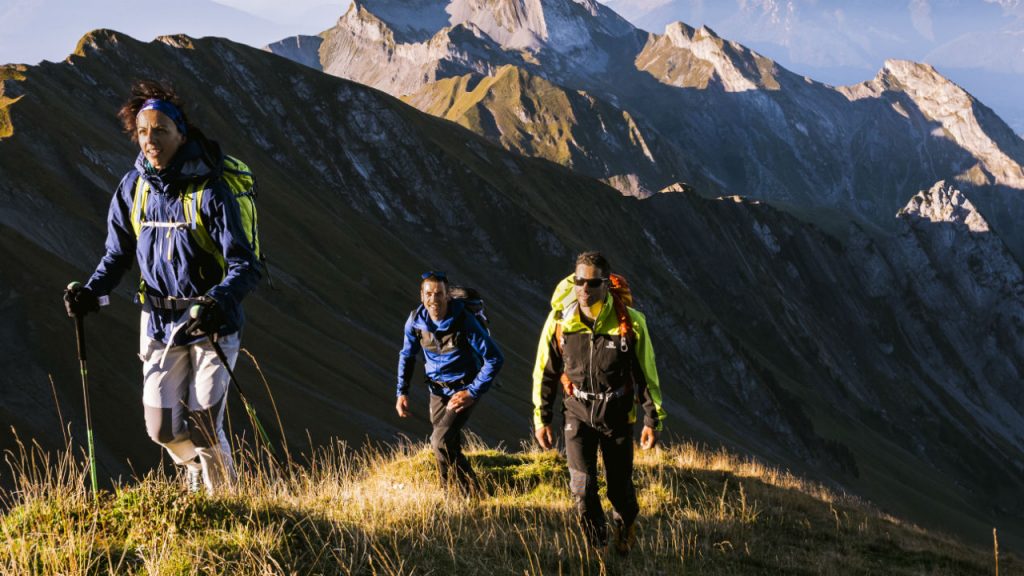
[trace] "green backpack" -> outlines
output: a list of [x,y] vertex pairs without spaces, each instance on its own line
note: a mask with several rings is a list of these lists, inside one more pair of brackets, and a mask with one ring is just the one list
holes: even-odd
[[[137,239],[143,226],[168,227],[187,227],[200,248],[214,256],[221,267],[223,273],[226,274],[226,263],[202,221],[199,209],[207,182],[194,183],[188,186],[182,196],[185,218],[185,223],[166,223],[142,221],[150,189],[149,183],[139,175],[135,182],[131,212],[131,221]],[[266,269],[266,257],[262,250],[258,232],[255,183],[252,173],[246,164],[233,156],[226,155],[223,160],[222,179],[228,186],[239,208],[242,223],[246,237],[262,267]]]

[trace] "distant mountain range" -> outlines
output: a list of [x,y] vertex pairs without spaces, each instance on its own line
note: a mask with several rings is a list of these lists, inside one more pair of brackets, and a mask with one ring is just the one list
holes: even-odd
[[[485,397],[471,427],[488,441],[515,444],[530,437],[530,370],[551,289],[580,249],[600,248],[630,281],[652,331],[670,419],[667,434],[731,447],[864,496],[885,510],[983,542],[997,525],[1004,547],[1024,546],[1024,420],[1019,383],[1024,367],[1024,274],[977,197],[994,186],[968,187],[956,175],[1008,185],[1016,177],[998,118],[923,66],[893,61],[870,83],[840,91],[807,81],[708,31],[683,27],[658,38],[638,32],[599,4],[542,2],[544,12],[518,11],[523,3],[459,4],[467,24],[435,31],[428,2],[420,19],[393,3],[397,34],[361,4],[320,40],[324,66],[377,62],[378,81],[410,87],[408,94],[466,126],[428,115],[385,93],[226,40],[165,37],[147,45],[103,29],[87,35],[66,63],[0,67],[0,354],[0,420],[49,447],[61,445],[61,417],[83,439],[80,388],[71,323],[60,306],[60,290],[69,280],[85,278],[101,254],[109,196],[136,152],[113,118],[134,75],[171,79],[193,101],[192,117],[259,174],[261,231],[277,288],[262,287],[249,303],[245,344],[265,370],[293,450],[337,436],[352,442],[427,433],[425,393],[417,387],[412,420],[393,415],[394,371],[401,324],[415,304],[418,273],[434,268],[482,291],[507,360],[500,387]],[[87,322],[95,429],[103,475],[146,471],[161,453],[146,437],[140,411],[136,308],[129,303],[133,282],[127,278],[111,306]],[[565,164],[614,178],[632,164],[647,193],[631,198]],[[275,436],[271,403],[245,354],[238,373]],[[803,220],[827,213],[853,210],[876,220],[836,224],[841,238]],[[786,211],[750,198],[712,194],[791,191]],[[506,49],[482,30],[502,26],[517,49]],[[521,152],[558,156],[557,163],[508,151],[513,142],[536,145]],[[624,76],[609,75],[642,57],[645,65]],[[240,406],[231,404],[235,431],[244,431]],[[417,62],[423,51],[444,56]]]
[[834,85],[851,84],[863,81],[887,59],[907,59],[931,64],[997,111],[1019,134],[1024,132],[1024,20],[1024,4],[1011,0],[905,0],[898,2],[869,1],[845,2],[834,0],[791,0],[783,3],[769,0],[705,2],[700,0],[609,0],[605,4],[642,29],[659,33],[676,20],[711,27],[724,37],[738,40],[794,71]]
[[1015,224],[1024,214],[1019,192],[1024,188],[1024,142],[985,105],[927,65],[891,60],[868,82],[837,88],[791,73],[767,57],[717,35],[713,30],[674,23],[657,35],[636,28],[607,7],[593,0],[419,0],[415,1],[357,0],[333,28],[316,37],[289,38],[267,49],[332,74],[385,90],[425,110],[467,126],[512,150],[546,158],[601,179],[630,195],[645,196],[672,185],[686,185],[707,196],[739,194],[790,207],[825,228],[844,231],[849,219],[891,230],[892,216],[911,194],[940,180],[958,181],[1018,255],[1024,254],[1024,235]]

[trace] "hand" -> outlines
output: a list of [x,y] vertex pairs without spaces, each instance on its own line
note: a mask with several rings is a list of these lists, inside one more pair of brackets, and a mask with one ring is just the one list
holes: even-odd
[[403,394],[403,395],[398,396],[395,406],[396,411],[401,418],[405,418],[409,416],[410,412],[408,409],[408,396]]
[[455,393],[448,402],[448,409],[454,410],[457,413],[475,404],[476,400],[468,391],[464,390]]
[[535,437],[539,445],[544,449],[549,449],[553,447],[554,443],[553,434],[549,424],[535,430]]
[[648,426],[644,426],[642,431],[640,444],[642,449],[647,450],[653,448],[657,442],[659,433],[656,430]]
[[224,323],[225,319],[223,312],[215,300],[211,299],[204,299],[203,301],[192,306],[189,310],[190,319],[183,330],[190,336],[195,337],[199,337],[216,334]]
[[64,292],[63,299],[66,311],[69,317],[83,316],[100,310],[99,300],[93,291],[78,282],[73,282],[68,285]]

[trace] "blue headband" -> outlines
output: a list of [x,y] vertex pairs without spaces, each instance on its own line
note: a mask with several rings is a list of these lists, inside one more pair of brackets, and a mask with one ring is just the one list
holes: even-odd
[[166,115],[171,119],[182,134],[187,134],[187,128],[182,111],[175,105],[167,100],[157,99],[147,99],[139,111],[140,112],[147,110],[156,110]]

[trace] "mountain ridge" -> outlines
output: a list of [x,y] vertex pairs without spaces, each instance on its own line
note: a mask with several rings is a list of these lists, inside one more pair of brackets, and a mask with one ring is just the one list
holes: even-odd
[[[408,98],[447,78],[469,75],[492,76],[510,63],[569,92],[582,90],[612,105],[648,127],[647,138],[665,143],[672,156],[659,170],[604,168],[597,154],[587,159],[585,174],[610,182],[626,194],[660,190],[682,180],[707,196],[742,195],[796,208],[807,214],[837,206],[865,225],[893,230],[892,216],[914,192],[941,180],[963,180],[966,193],[993,216],[992,221],[1018,256],[1024,255],[1024,237],[1012,223],[1024,214],[1022,168],[1024,142],[1001,120],[963,90],[931,69],[894,60],[885,64],[875,79],[849,87],[832,87],[792,73],[770,59],[735,42],[722,39],[710,29],[671,23],[662,35],[633,30],[613,38],[603,33],[607,9],[594,16],[572,0],[546,0],[530,4],[532,14],[575,14],[573,22],[590,25],[590,44],[581,50],[537,50],[502,44],[506,39],[486,27],[472,26],[460,37],[450,33],[471,20],[465,13],[455,28],[443,28],[424,43],[391,45],[360,34],[346,23],[357,13],[371,14],[373,1],[353,5],[336,27],[323,33],[333,48],[318,55],[324,70]],[[550,147],[529,145],[529,132],[510,145],[517,151],[532,149],[543,158],[565,164],[568,155],[542,152]],[[597,116],[577,120],[576,131],[587,130],[590,141],[609,137]],[[429,4],[436,10],[476,4],[440,0]],[[413,101],[428,106],[431,99]],[[500,114],[516,115],[513,108]]]

